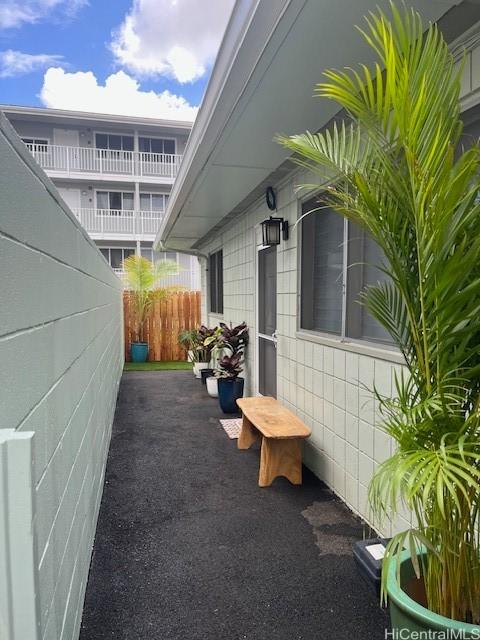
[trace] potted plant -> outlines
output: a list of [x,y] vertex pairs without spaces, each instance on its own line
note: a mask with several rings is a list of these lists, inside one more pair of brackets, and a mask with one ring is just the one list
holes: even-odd
[[[380,60],[374,69],[327,71],[326,81],[316,87],[319,96],[337,101],[349,116],[349,123],[335,124],[326,132],[279,138],[280,142],[295,153],[298,162],[319,174],[325,202],[352,222],[361,226],[375,239],[385,255],[386,281],[367,288],[362,297],[372,316],[389,332],[405,360],[405,371],[394,377],[395,397],[387,398],[376,393],[384,419],[383,428],[392,438],[396,447],[392,456],[377,468],[368,493],[376,522],[395,516],[401,504],[413,513],[413,527],[393,537],[387,548],[382,571],[383,596],[389,595],[392,625],[398,637],[410,637],[409,632],[441,632],[443,637],[480,637],[480,538],[477,531],[480,500],[480,221],[479,186],[480,152],[477,144],[464,151],[459,143],[462,130],[459,102],[461,73],[435,24],[425,30],[419,15],[412,10],[402,14],[392,6],[392,22],[379,10],[368,18],[364,36]],[[423,600],[409,589],[421,582]]]
[[225,355],[219,360],[218,367],[215,374],[218,382],[218,396],[221,409],[225,413],[235,413],[239,411],[236,402],[237,399],[243,397],[244,385],[244,379],[239,377],[240,373],[244,370],[242,369],[243,359],[243,352],[240,351],[232,355]]
[[193,351],[194,363],[194,373],[196,378],[201,379],[201,370],[209,368],[213,349],[216,340],[216,336],[218,329],[217,327],[211,329],[203,325],[198,330],[198,339]]
[[187,361],[194,363],[194,351],[199,340],[198,329],[191,329],[189,330],[185,330],[180,333],[178,337],[179,344],[187,351]]
[[243,396],[244,388],[244,379],[239,377],[243,370],[242,368],[244,352],[249,340],[248,326],[244,322],[234,327],[220,322],[221,333],[218,340],[217,348],[228,353],[218,360],[218,367],[215,372],[220,406],[225,413],[236,413],[238,410],[236,403],[237,399]]
[[179,273],[179,266],[176,262],[168,260],[159,261],[154,263],[141,256],[131,255],[123,261],[126,288],[131,292],[131,299],[133,306],[133,332],[134,338],[130,347],[130,354],[132,362],[145,362],[148,357],[148,344],[145,340],[144,330],[146,321],[150,314],[155,301],[167,297],[180,288],[176,287],[158,287],[164,277]]
[[217,379],[215,375],[216,365],[218,366],[218,360],[223,351],[223,331],[222,327],[216,327],[212,335],[206,338],[205,343],[211,347],[210,365],[213,363],[213,368],[206,368],[201,371],[202,380],[206,385],[208,394],[212,397],[218,397],[218,386]]

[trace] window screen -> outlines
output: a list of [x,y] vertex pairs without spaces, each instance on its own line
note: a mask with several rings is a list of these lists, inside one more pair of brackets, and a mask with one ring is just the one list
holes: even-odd
[[223,253],[221,250],[214,253],[209,256],[209,266],[208,270],[210,290],[210,312],[215,313],[223,314]]
[[377,341],[390,342],[391,338],[384,328],[372,317],[365,306],[360,303],[360,292],[370,285],[374,285],[378,282],[385,281],[388,276],[378,267],[385,264],[385,258],[383,252],[373,239],[363,230],[349,221],[348,226],[348,249],[347,294],[346,333],[348,337]]
[[[335,334],[343,337],[390,343],[391,337],[360,302],[360,292],[368,286],[385,280],[388,276],[378,267],[386,264],[383,253],[380,248],[366,232],[350,222],[347,223],[341,215],[322,205],[322,209],[305,217],[302,222],[301,285],[301,309],[300,326],[304,329]],[[314,199],[303,206],[303,214],[319,207],[318,199]]]
[[[343,217],[331,210],[322,210],[322,213],[312,213],[304,218],[302,225],[302,249],[301,326],[306,329],[340,334],[342,329],[343,240],[344,228]],[[311,206],[306,206],[304,212],[316,207],[316,202]]]

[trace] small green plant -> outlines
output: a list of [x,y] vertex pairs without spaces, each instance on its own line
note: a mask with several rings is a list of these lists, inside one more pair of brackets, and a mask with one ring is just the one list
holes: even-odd
[[156,300],[163,299],[180,290],[180,287],[161,287],[162,281],[168,276],[177,274],[181,267],[174,261],[166,260],[153,263],[145,258],[137,255],[131,255],[123,261],[126,288],[132,292],[134,319],[133,331],[135,342],[143,342],[145,323],[149,316],[153,305]]
[[415,525],[393,538],[388,547],[382,571],[385,580],[390,563],[404,546],[409,547],[416,575],[423,575],[429,609],[454,620],[480,624],[480,540],[478,529],[480,498],[480,222],[479,186],[480,152],[477,144],[465,151],[459,146],[462,129],[459,102],[461,73],[436,25],[425,28],[419,15],[412,10],[401,13],[392,5],[393,21],[379,11],[370,15],[362,34],[379,59],[371,71],[364,65],[358,70],[326,71],[326,80],[317,86],[317,96],[335,101],[348,113],[348,120],[321,133],[279,137],[280,142],[296,154],[297,161],[320,176],[319,208],[326,204],[368,232],[382,249],[387,262],[379,266],[389,274],[389,280],[367,288],[362,297],[370,312],[389,333],[405,359],[406,373],[395,377],[395,398],[377,396],[384,418],[383,428],[397,444],[393,456],[378,467],[369,488],[370,501],[376,518],[393,517],[402,503],[414,514]]
[[187,351],[192,352],[192,358],[193,356],[193,352],[197,345],[199,341],[199,335],[197,329],[191,329],[189,330],[185,330],[180,333],[178,337],[178,341],[181,346]]

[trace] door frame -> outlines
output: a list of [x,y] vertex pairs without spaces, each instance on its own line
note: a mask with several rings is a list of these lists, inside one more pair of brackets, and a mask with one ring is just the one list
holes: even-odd
[[67,201],[63,196],[63,193],[68,192],[75,192],[78,196],[78,207],[74,207],[80,209],[82,208],[81,195],[81,189],[76,187],[69,187],[59,186],[57,188],[64,201],[65,201],[69,209],[73,210],[72,206]]
[[[263,339],[271,339],[277,346],[278,342],[278,338],[272,339],[259,333],[259,275],[260,277],[259,268],[260,263],[259,256],[259,252],[266,249],[270,248],[270,246],[261,244],[256,244],[255,259],[255,357],[255,385],[254,392],[257,397],[262,395],[259,390],[260,374],[260,360],[259,355],[260,349],[259,345],[260,337],[264,336]],[[278,293],[278,270],[276,276],[276,297]],[[277,310],[277,318],[278,316],[278,308]]]
[[[79,135],[80,134],[79,130],[75,129],[54,128],[53,131],[53,144],[56,146],[68,146],[68,147],[72,146],[73,148],[77,148],[80,146]],[[56,141],[56,132],[64,133],[66,132],[71,133],[75,133],[76,135],[76,144],[74,145],[70,145],[60,144],[60,143]]]

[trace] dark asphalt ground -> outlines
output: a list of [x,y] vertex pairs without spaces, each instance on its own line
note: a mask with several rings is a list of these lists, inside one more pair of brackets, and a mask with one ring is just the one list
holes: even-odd
[[383,639],[387,616],[379,607],[376,596],[357,573],[351,553],[352,541],[362,538],[362,525],[318,479],[305,470],[303,487],[294,487],[281,477],[269,489],[257,487],[259,450],[239,451],[217,423],[222,414],[215,399],[208,398],[204,386],[188,372],[125,372],[120,389],[82,624],[81,640],[347,640]]

